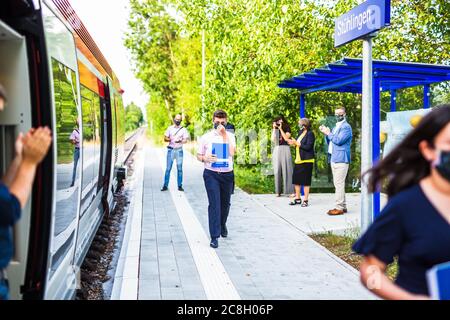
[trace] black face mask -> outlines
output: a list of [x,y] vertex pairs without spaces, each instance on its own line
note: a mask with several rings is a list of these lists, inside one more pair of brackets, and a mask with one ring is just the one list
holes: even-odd
[[226,123],[214,123],[214,129],[217,129],[219,125],[224,125],[222,126],[226,127]]
[[345,116],[343,115],[335,115],[336,120],[339,122],[344,120],[345,118]]
[[440,156],[439,163],[435,166],[436,170],[440,173],[440,175],[450,182],[450,151],[440,151]]
[[180,120],[174,120],[175,125],[178,126],[182,123],[181,122]]

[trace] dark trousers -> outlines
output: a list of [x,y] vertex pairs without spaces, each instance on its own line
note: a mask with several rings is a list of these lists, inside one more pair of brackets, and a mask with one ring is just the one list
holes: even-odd
[[72,181],[72,185],[74,184],[76,179],[77,167],[80,156],[80,150],[79,148],[75,148],[74,151],[74,163],[73,168]]
[[205,169],[203,175],[205,186],[207,193],[209,205],[208,207],[209,229],[211,238],[217,238],[220,236],[222,227],[226,225],[231,203],[230,200],[233,187],[234,176],[234,172],[220,173]]

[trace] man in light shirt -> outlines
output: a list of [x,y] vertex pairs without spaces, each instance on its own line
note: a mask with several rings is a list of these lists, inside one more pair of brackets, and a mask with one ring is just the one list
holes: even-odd
[[183,156],[183,144],[187,143],[189,136],[187,129],[181,126],[182,118],[181,114],[178,114],[174,117],[173,122],[174,124],[167,129],[164,136],[164,141],[169,142],[169,144],[167,147],[167,165],[164,180],[164,184],[160,191],[167,191],[170,179],[170,175],[172,166],[175,159],[177,163],[177,175],[178,191],[184,191],[182,184],[183,174],[182,170]]
[[335,192],[336,198],[336,207],[328,211],[328,215],[341,215],[347,212],[345,192],[345,182],[349,167],[349,164],[351,160],[351,150],[350,150],[352,139],[352,129],[346,120],[346,111],[344,107],[340,107],[335,110],[335,115],[337,122],[336,126],[331,130],[327,127],[322,126],[318,129],[326,136],[326,140],[329,146],[328,149],[328,159],[331,164],[334,185],[336,190]]
[[76,179],[77,169],[78,163],[80,156],[80,138],[79,125],[79,121],[77,118],[76,123],[76,127],[73,131],[69,139],[74,146],[74,164],[73,168],[72,181],[70,187],[73,187]]
[[213,120],[214,129],[208,132],[200,138],[198,148],[197,159],[204,163],[204,169],[203,177],[208,197],[209,204],[208,209],[209,230],[211,239],[210,245],[213,249],[218,247],[218,239],[221,235],[224,238],[228,236],[228,231],[226,225],[231,203],[230,202],[234,179],[233,166],[233,157],[236,151],[236,142],[234,134],[226,130],[227,118],[226,112],[222,110],[214,111]]

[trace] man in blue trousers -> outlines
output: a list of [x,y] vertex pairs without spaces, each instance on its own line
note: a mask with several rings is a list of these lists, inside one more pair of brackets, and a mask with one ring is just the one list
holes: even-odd
[[187,143],[189,136],[188,131],[182,125],[181,127],[182,118],[181,114],[177,114],[173,120],[173,124],[166,131],[164,136],[164,140],[170,144],[167,147],[167,163],[164,180],[164,184],[160,191],[164,191],[168,190],[168,188],[172,166],[175,159],[177,163],[177,175],[178,191],[184,191],[182,184],[183,178],[183,171],[182,167],[183,159],[183,144]]
[[348,171],[351,158],[352,129],[350,125],[346,120],[346,111],[344,107],[340,107],[335,110],[335,115],[337,122],[335,127],[331,131],[328,127],[322,126],[318,129],[326,136],[326,140],[328,144],[328,160],[331,164],[334,187],[335,185],[336,204],[335,208],[328,211],[328,215],[341,215],[347,212],[347,209],[345,193],[345,182]]
[[204,163],[204,171],[203,176],[209,204],[208,209],[209,228],[211,239],[210,245],[213,249],[218,247],[218,238],[221,236],[225,238],[228,234],[226,224],[230,208],[230,201],[233,188],[234,177],[233,168],[233,157],[236,151],[236,142],[234,134],[226,130],[227,120],[227,115],[225,111],[221,110],[216,110],[213,116],[213,124],[214,128],[201,137],[199,141],[197,156],[198,160]]

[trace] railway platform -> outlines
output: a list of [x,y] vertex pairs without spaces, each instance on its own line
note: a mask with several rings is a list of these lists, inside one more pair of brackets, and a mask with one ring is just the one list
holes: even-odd
[[[176,187],[176,167],[173,168],[169,191],[161,192],[165,163],[165,148],[158,148],[145,142],[135,154],[135,171],[133,180],[134,198],[130,200],[130,206],[112,292],[111,299],[130,300],[140,299],[165,300],[189,300],[206,299],[211,300],[312,299],[376,299],[360,284],[358,271],[334,255],[309,237],[306,233],[328,230],[339,232],[358,223],[357,213],[342,216],[331,222],[324,212],[321,203],[333,201],[331,195],[312,195],[312,199],[316,198],[318,204],[307,208],[283,206],[281,202],[287,202],[287,198],[276,199],[273,195],[250,195],[237,187],[231,201],[231,208],[228,223],[229,237],[219,239],[219,249],[209,248],[207,209],[208,204],[202,176],[203,166],[186,149],[184,153],[184,192],[179,192]],[[352,195],[349,200],[356,205],[359,201],[356,195]],[[305,215],[306,223],[301,218],[301,214]],[[320,226],[322,217],[324,224]]]

